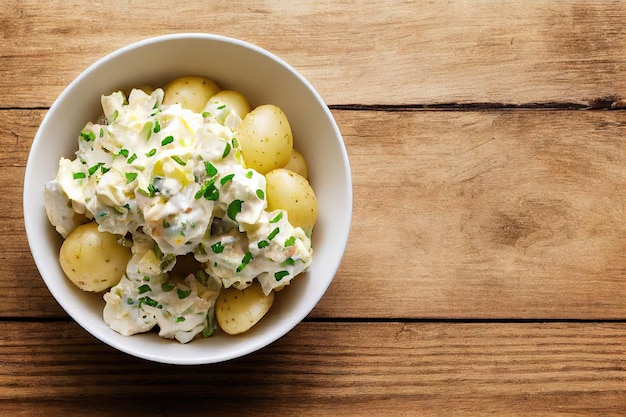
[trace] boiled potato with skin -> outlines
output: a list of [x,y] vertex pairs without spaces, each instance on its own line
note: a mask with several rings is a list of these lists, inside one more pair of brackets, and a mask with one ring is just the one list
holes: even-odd
[[202,112],[206,104],[210,98],[220,91],[220,87],[213,81],[205,77],[195,76],[185,76],[170,81],[164,88],[164,93],[163,104],[171,105],[174,104],[180,104],[183,108],[191,110],[198,113]]
[[97,223],[91,222],[77,227],[67,237],[60,248],[60,264],[67,277],[77,286],[84,291],[93,292],[103,291],[117,284],[125,272],[128,263],[131,257],[131,249],[118,244],[118,236],[105,232],[99,231]]
[[206,105],[205,110],[210,107],[211,103],[217,103],[225,105],[241,118],[243,118],[251,111],[251,107],[247,99],[239,92],[231,90],[221,90],[209,99]]
[[282,168],[271,171],[266,176],[266,190],[267,210],[270,211],[281,209],[285,210],[288,214],[289,221],[293,226],[300,227],[310,236],[317,219],[318,211],[318,204],[316,196],[312,188],[307,179],[296,173],[286,169]]
[[300,175],[305,178],[308,178],[308,170],[305,158],[298,150],[294,149],[293,148],[291,157],[288,163],[284,168],[296,173]]
[[274,297],[273,292],[266,296],[263,292],[260,284],[256,281],[245,290],[239,290],[233,287],[227,289],[223,289],[217,299],[215,311],[218,324],[223,331],[231,335],[239,334],[248,330],[262,319],[262,318],[269,310],[273,303]]
[[284,167],[289,161],[293,147],[293,138],[290,125],[284,112],[278,107],[274,105],[262,105],[257,107],[245,116],[242,122],[235,131],[235,136],[241,147],[242,156],[247,167],[254,169],[264,175],[274,169]]

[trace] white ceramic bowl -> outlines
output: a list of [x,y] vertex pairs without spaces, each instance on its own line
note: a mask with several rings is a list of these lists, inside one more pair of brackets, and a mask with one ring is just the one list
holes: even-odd
[[[340,264],[348,238],[352,209],[352,187],[348,158],[340,132],[324,101],[307,80],[289,65],[269,52],[240,40],[215,35],[191,33],[160,36],[129,45],[101,59],[89,67],[68,86],[50,108],[35,137],[27,163],[24,185],[24,212],[26,233],[33,257],[44,281],[55,299],[80,326],[105,343],[128,354],[153,361],[176,364],[207,364],[233,359],[253,352],[275,341],[291,330],[309,314],[328,288]],[[101,111],[100,98],[102,94],[125,88],[147,84],[160,85],[173,78],[186,75],[203,75],[214,79],[221,87],[240,91],[248,98],[253,106],[268,103],[278,105],[285,111],[292,127],[297,148],[305,155],[309,168],[309,179],[317,195],[319,203],[319,216],[313,236],[314,260],[308,272],[297,278],[278,296],[270,312],[250,332],[234,337],[221,333],[214,337],[196,340],[185,345],[158,337],[155,332],[126,337],[111,330],[102,319],[103,301],[101,296],[80,291],[65,277],[59,264],[59,249],[62,241],[48,221],[43,204],[43,185],[55,177],[60,156],[72,157],[77,147],[77,135],[88,121],[96,120]]]

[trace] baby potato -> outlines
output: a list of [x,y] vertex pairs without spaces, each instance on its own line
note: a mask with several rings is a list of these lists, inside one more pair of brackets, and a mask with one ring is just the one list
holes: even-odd
[[239,290],[233,287],[227,289],[223,289],[216,301],[216,317],[218,324],[223,331],[231,335],[243,333],[259,322],[264,315],[268,312],[273,303],[274,297],[273,292],[266,296],[258,282],[254,282],[251,286],[243,290]]
[[270,211],[281,209],[287,211],[289,221],[293,226],[300,227],[310,236],[317,219],[318,211],[318,204],[316,196],[312,188],[307,179],[296,173],[286,169],[282,168],[273,170],[266,175],[266,179],[267,189],[266,188],[267,210]]
[[195,76],[185,76],[170,81],[164,88],[164,96],[163,103],[168,105],[179,104],[184,108],[191,110],[198,113],[202,112],[206,104],[210,98],[220,91],[220,87],[213,81],[205,77]]
[[293,147],[293,138],[290,125],[284,112],[278,107],[274,105],[262,105],[257,107],[245,116],[242,122],[235,131],[235,136],[241,147],[242,156],[247,167],[254,169],[260,173],[265,174],[274,169],[284,167],[289,161]]
[[308,171],[306,161],[303,155],[297,150],[293,148],[291,157],[284,169],[287,169],[300,175],[305,178],[308,178]]
[[236,91],[230,90],[221,90],[216,94],[209,99],[206,105],[205,109],[210,108],[212,103],[218,103],[226,105],[229,108],[241,118],[243,119],[251,110],[251,107],[247,99],[240,93]]
[[77,286],[84,291],[93,292],[103,291],[117,284],[125,272],[128,263],[131,257],[131,249],[117,244],[118,237],[110,233],[99,231],[97,223],[93,222],[79,226],[70,233],[64,241],[60,250],[60,264],[67,277]]

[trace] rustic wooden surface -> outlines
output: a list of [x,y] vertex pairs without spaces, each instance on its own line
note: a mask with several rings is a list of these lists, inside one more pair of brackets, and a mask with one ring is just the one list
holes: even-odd
[[[0,414],[13,416],[217,415],[626,415],[626,1],[432,1],[188,2],[143,1],[75,2],[5,0],[0,12],[0,153],[0,260]],[[242,38],[274,52],[292,64],[314,84],[330,106],[342,132],[351,162],[354,185],[353,225],[345,259],[329,291],[305,322],[265,350],[225,364],[177,368],[139,360],[105,347],[71,321],[47,291],[30,256],[23,228],[21,187],[28,152],[39,123],[60,91],[91,62],[129,42],[166,32],[209,32]]]

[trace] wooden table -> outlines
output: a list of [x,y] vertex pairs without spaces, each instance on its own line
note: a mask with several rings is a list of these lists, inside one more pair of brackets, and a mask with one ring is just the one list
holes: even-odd
[[[4,0],[0,12],[0,179],[0,258],[0,414],[5,416],[372,415],[626,415],[626,1],[336,1],[110,1],[104,2]],[[354,179],[354,221],[344,261],[325,297],[307,319],[285,337],[257,353],[219,365],[178,367],[148,362],[122,354],[100,343],[68,318],[48,292],[31,258],[22,224],[22,181],[30,145],[44,114],[64,87],[93,61],[130,42],[160,34],[191,31],[216,33],[248,40],[281,56],[309,79],[327,101],[344,136]]]

